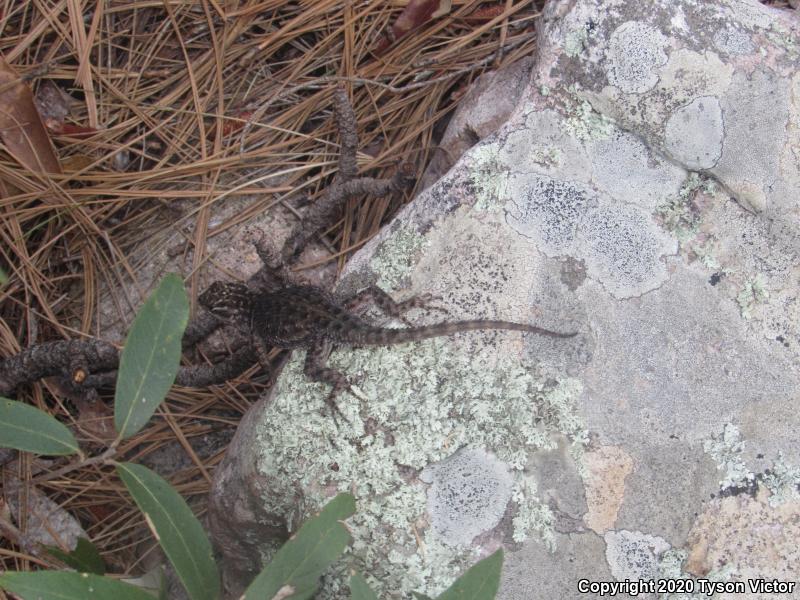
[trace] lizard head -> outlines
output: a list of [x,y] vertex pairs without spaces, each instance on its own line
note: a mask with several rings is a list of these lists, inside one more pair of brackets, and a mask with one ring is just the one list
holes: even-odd
[[201,305],[222,321],[233,322],[249,315],[251,309],[253,293],[242,283],[226,283],[215,281],[198,298]]

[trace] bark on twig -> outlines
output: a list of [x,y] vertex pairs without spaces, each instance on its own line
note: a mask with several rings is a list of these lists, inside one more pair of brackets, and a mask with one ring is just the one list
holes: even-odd
[[363,195],[381,196],[404,190],[415,182],[416,170],[413,164],[407,162],[401,163],[395,175],[388,179],[379,179],[367,177],[357,177],[357,165],[356,156],[358,142],[355,115],[344,90],[340,87],[336,91],[334,97],[334,113],[341,140],[341,146],[339,160],[339,172],[330,186],[326,189],[302,222],[294,230],[287,239],[280,254],[284,264],[290,264],[317,233],[335,223],[347,199]]
[[[39,344],[0,362],[0,396],[12,393],[18,386],[35,382],[46,377],[59,377],[64,388],[76,392],[85,392],[91,389],[113,386],[116,380],[120,353],[113,345],[97,340],[71,340]],[[258,360],[253,346],[246,345],[219,363],[208,365],[183,366],[179,368],[175,384],[187,387],[203,387],[220,384],[239,376]]]
[[112,344],[95,340],[68,340],[38,344],[0,362],[0,394],[8,394],[21,384],[36,381],[45,377],[58,376],[66,378],[79,386],[92,373],[117,368],[119,360],[119,352]]

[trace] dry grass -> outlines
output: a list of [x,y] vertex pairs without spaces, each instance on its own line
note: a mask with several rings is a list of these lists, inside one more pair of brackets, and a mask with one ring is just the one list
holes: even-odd
[[[121,289],[120,281],[134,277],[148,253],[137,253],[159,229],[175,227],[171,203],[191,204],[189,243],[194,249],[188,286],[197,295],[196,269],[204,262],[205,241],[257,213],[302,193],[314,197],[329,181],[336,164],[336,137],[330,117],[331,91],[340,82],[348,88],[357,116],[361,146],[359,167],[379,177],[390,174],[399,158],[415,163],[421,173],[433,148],[435,127],[453,108],[464,88],[480,73],[534,52],[536,7],[522,0],[493,3],[493,17],[480,17],[486,4],[453,1],[452,12],[402,39],[380,58],[372,53],[378,35],[400,13],[402,3],[317,1],[176,2],[172,1],[7,0],[0,4],[0,52],[52,110],[68,106],[65,124],[91,129],[90,133],[51,134],[64,174],[45,176],[0,154],[0,264],[9,277],[1,289],[0,352],[5,356],[31,344],[54,339],[96,335],[99,289]],[[194,442],[218,431],[230,432],[263,386],[247,377],[210,390],[175,389],[148,428],[121,448],[126,460],[140,461],[177,439],[190,461],[170,479],[200,507],[223,448],[197,455]],[[151,536],[110,468],[93,466],[44,483],[39,487],[79,520],[116,572],[136,572]],[[339,264],[384,224],[405,200],[398,197],[352,202],[329,237]],[[79,412],[50,385],[36,385],[24,398],[73,423]],[[208,222],[213,204],[237,194],[257,198],[246,213],[211,227]],[[26,569],[42,561],[5,541],[0,542],[1,568]],[[17,462],[25,490],[33,486],[41,466],[24,456]],[[82,413],[82,438],[103,435],[87,431],[87,413]],[[47,100],[43,88],[54,83],[61,90]],[[122,309],[129,299],[114,297]]]

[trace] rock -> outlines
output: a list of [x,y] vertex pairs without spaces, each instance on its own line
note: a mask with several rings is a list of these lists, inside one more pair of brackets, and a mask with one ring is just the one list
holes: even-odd
[[425,189],[442,177],[470,147],[494,132],[507,121],[529,83],[530,73],[533,66],[533,58],[525,57],[503,68],[484,73],[474,81],[458,105],[431,157],[430,163],[421,178],[420,189]]
[[[340,489],[355,492],[359,511],[349,524],[354,537],[351,556],[326,578],[320,598],[343,597],[343,576],[350,563],[383,584],[382,597],[399,597],[412,589],[435,596],[471,563],[502,545],[509,551],[500,598],[578,597],[578,579],[605,581],[696,576],[731,585],[759,572],[763,563],[743,550],[751,538],[770,549],[770,567],[758,576],[798,579],[797,557],[783,549],[797,519],[800,449],[795,440],[800,421],[795,405],[800,382],[800,209],[800,84],[799,23],[791,14],[750,0],[728,3],[551,0],[541,20],[540,47],[530,83],[504,126],[469,149],[453,168],[412,202],[351,261],[339,287],[346,292],[374,282],[400,300],[419,292],[440,295],[451,320],[490,316],[580,333],[567,341],[506,332],[474,333],[383,349],[336,350],[330,363],[358,382],[358,394],[339,397],[340,421],[321,415],[326,389],[303,378],[301,352],[291,359],[272,394],[253,409],[217,475],[211,517],[228,541],[245,538],[228,556],[247,556],[253,569],[267,546],[281,540],[249,535],[280,522],[289,531]],[[417,323],[435,322],[439,315],[420,311],[409,315]]]

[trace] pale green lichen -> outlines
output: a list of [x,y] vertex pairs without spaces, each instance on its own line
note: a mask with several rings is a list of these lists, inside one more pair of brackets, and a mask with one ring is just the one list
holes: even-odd
[[522,475],[516,480],[512,493],[512,501],[517,504],[517,513],[513,519],[513,540],[518,543],[524,542],[532,531],[536,531],[547,546],[551,551],[555,551],[555,534],[553,526],[555,518],[549,507],[539,502],[531,502],[530,498],[536,498],[537,490],[535,480],[531,477]]
[[595,111],[590,102],[584,100],[579,102],[568,110],[568,116],[561,123],[562,130],[569,135],[581,141],[588,141],[605,139],[609,137],[613,131],[615,127],[613,122],[603,115]]
[[[306,502],[302,514],[311,513],[336,491],[352,491],[358,499],[358,511],[348,523],[354,539],[350,553],[358,568],[375,576],[387,592],[405,595],[414,590],[435,594],[448,586],[473,558],[467,549],[444,546],[425,525],[426,497],[424,485],[408,479],[408,472],[445,459],[462,447],[486,448],[511,467],[515,483],[514,501],[519,509],[514,524],[515,540],[536,531],[546,541],[552,541],[552,514],[538,500],[534,483],[523,471],[532,451],[555,448],[554,433],[565,434],[579,445],[586,435],[573,406],[582,386],[571,379],[554,386],[538,380],[518,361],[500,356],[491,368],[487,368],[485,357],[472,355],[445,338],[391,347],[334,352],[328,363],[358,383],[357,394],[340,394],[337,404],[342,414],[336,421],[323,411],[329,387],[309,382],[302,372],[302,353],[298,353],[283,370],[273,402],[259,430],[260,470],[270,480],[270,494],[262,500],[270,512],[288,513],[298,489],[303,490]],[[333,598],[340,583],[330,583],[319,598]],[[385,551],[387,538],[393,541],[391,552]]]
[[492,144],[486,144],[473,148],[471,155],[474,162],[470,167],[470,182],[473,187],[476,200],[474,205],[474,209],[488,212],[501,212],[508,194],[509,176],[507,169],[501,165],[498,155],[496,146]]
[[683,565],[688,556],[688,552],[680,549],[671,548],[663,552],[659,559],[658,571],[660,577],[667,579],[676,579],[684,577]]
[[703,446],[704,450],[716,463],[719,470],[724,471],[725,475],[720,484],[722,490],[734,487],[747,486],[754,481],[755,476],[747,467],[741,455],[744,450],[745,443],[741,438],[739,428],[732,424],[725,424],[722,434],[718,436],[712,436],[712,440],[706,440]]
[[750,279],[745,282],[737,295],[736,300],[740,308],[741,316],[746,319],[752,318],[752,312],[756,304],[766,302],[769,298],[769,294],[762,274],[757,274],[754,278]]
[[731,424],[726,424],[722,435],[704,443],[704,449],[715,461],[719,469],[726,471],[726,477],[721,483],[721,488],[748,486],[756,481],[770,491],[769,504],[774,507],[789,501],[796,501],[800,499],[800,468],[786,462],[783,454],[779,452],[771,467],[762,474],[756,475],[749,470],[741,457],[746,442],[742,441],[738,428]]
[[409,274],[414,263],[418,260],[420,252],[425,248],[428,243],[426,239],[413,229],[409,227],[401,227],[380,245],[370,262],[370,267],[379,274],[378,286],[386,291],[397,289]]
[[678,240],[683,244],[697,236],[701,222],[699,215],[692,207],[692,199],[695,192],[701,190],[706,193],[713,194],[716,188],[714,182],[701,176],[693,171],[687,177],[681,187],[677,196],[671,198],[657,208],[656,212],[660,217],[666,229],[674,234]]
[[545,148],[541,147],[536,147],[531,150],[530,159],[533,162],[547,168],[552,168],[556,167],[560,164],[561,156],[560,150],[554,147],[549,147]]
[[692,246],[692,250],[703,265],[707,268],[715,271],[720,270],[721,265],[715,255],[716,242],[712,239],[707,239],[703,244],[696,244]]
[[583,27],[581,27],[567,33],[565,37],[564,48],[567,55],[573,58],[578,57],[585,49],[588,36],[587,30]]
[[[658,572],[658,578],[674,580],[679,579],[691,579],[695,577],[682,569],[688,557],[688,551],[681,549],[669,548],[659,557]],[[730,580],[735,571],[732,567],[725,565],[709,572],[702,578],[714,582],[726,582]],[[687,593],[659,594],[659,600],[706,600],[713,597],[699,591],[693,593]],[[699,590],[699,585],[694,587]]]
[[782,504],[788,501],[795,501],[800,500],[800,492],[797,491],[800,486],[800,468],[794,466],[786,462],[783,455],[780,451],[777,457],[769,471],[765,472],[760,482],[770,491],[769,504],[774,507]]
[[773,25],[772,29],[768,31],[766,35],[767,39],[775,45],[783,49],[787,54],[787,59],[796,60],[800,55],[800,47],[797,41],[796,34],[781,27],[776,27]]

